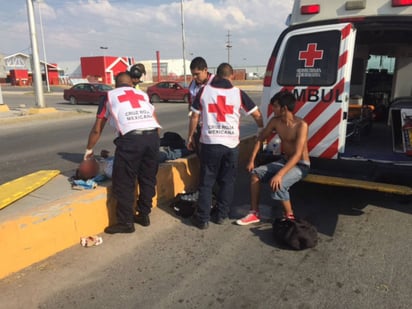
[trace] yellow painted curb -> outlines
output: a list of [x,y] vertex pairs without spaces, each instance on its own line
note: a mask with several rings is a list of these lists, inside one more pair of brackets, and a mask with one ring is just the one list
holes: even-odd
[[0,104],[0,112],[8,112],[9,110],[9,108],[7,104]]
[[[72,246],[78,244],[81,237],[102,233],[105,227],[116,222],[116,202],[111,193],[111,186],[107,187],[100,186],[93,190],[75,191],[68,197],[55,200],[28,212],[19,214],[16,218],[6,220],[0,224],[0,243],[2,247],[2,263],[0,263],[0,279],[31,265]],[[197,157],[194,155],[187,158],[167,162],[160,165],[157,177],[156,195],[153,200],[153,208],[162,205],[168,205],[178,193],[196,188],[199,174],[199,165]]]
[[58,111],[54,108],[30,108],[28,111],[28,112],[30,115],[37,114],[45,114],[57,112]]
[[55,254],[78,243],[81,237],[101,233],[103,229],[107,226],[114,216],[110,207],[106,207],[106,203],[113,203],[107,188],[100,187],[95,190],[76,192],[70,197],[55,201],[37,208],[35,212],[23,214],[15,219],[4,222],[0,226],[0,241],[2,248],[2,263],[0,263],[0,279],[12,273],[20,270]]

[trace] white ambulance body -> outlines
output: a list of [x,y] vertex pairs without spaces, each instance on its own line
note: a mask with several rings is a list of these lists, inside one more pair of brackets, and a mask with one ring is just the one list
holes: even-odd
[[[405,179],[395,175],[395,170],[407,174],[406,184],[410,186],[412,180],[412,0],[295,0],[292,14],[288,17],[289,25],[278,38],[268,63],[264,80],[261,107],[266,123],[274,115],[269,102],[271,97],[279,91],[288,90],[294,93],[298,99],[295,111],[298,116],[304,118],[309,125],[308,145],[312,162],[312,170],[315,174],[317,170],[331,174],[341,173],[352,178],[360,178],[380,182],[405,184]],[[275,135],[268,143],[268,150],[277,148]]]

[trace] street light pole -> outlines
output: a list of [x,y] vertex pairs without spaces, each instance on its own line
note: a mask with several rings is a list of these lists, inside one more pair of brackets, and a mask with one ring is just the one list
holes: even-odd
[[184,0],[181,0],[181,16],[182,34],[182,42],[183,60],[183,64],[184,78],[184,82],[185,88],[187,83],[186,76],[186,60],[185,53],[186,55],[185,48],[185,40],[184,21]]
[[108,50],[108,47],[106,46],[100,46],[100,49],[103,50],[103,54],[104,66],[104,72],[103,83],[107,84],[108,82],[106,78],[106,50]]
[[230,39],[230,30],[228,30],[228,34],[227,35],[228,39],[226,43],[226,47],[228,52],[228,62],[230,65],[230,50],[232,47]]
[[36,31],[34,19],[34,9],[32,0],[27,0],[27,6],[30,34],[32,50],[32,61],[33,65],[32,70],[34,84],[35,88],[36,102],[36,106],[41,108],[45,108],[43,89],[41,83],[41,77],[40,62],[38,53],[38,49]]
[[50,86],[48,74],[47,61],[45,45],[44,34],[43,29],[42,16],[41,12],[40,3],[44,1],[40,0],[37,0],[38,5],[39,17],[41,34],[42,40],[42,44],[44,60],[44,68],[46,80],[47,92],[50,92]]

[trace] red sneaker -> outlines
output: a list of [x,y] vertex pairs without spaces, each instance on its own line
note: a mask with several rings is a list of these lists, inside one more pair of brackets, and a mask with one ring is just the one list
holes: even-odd
[[289,220],[293,220],[291,221],[295,220],[295,218],[294,214],[287,214],[289,215],[285,215],[284,218]]
[[236,223],[236,224],[241,225],[247,225],[260,222],[260,220],[259,213],[254,211],[250,211],[246,216],[242,218],[237,220]]

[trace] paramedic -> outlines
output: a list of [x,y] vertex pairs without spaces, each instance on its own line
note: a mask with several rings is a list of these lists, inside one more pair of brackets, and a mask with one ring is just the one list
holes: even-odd
[[[190,68],[193,79],[189,85],[190,99],[190,104],[193,102],[197,94],[202,87],[213,79],[214,75],[208,72],[207,64],[205,59],[201,57],[195,57],[190,64]],[[190,110],[190,105],[189,108]]]
[[[196,57],[191,61],[190,68],[193,79],[189,85],[189,90],[190,94],[189,99],[189,117],[192,113],[190,108],[199,90],[214,78],[214,74],[209,73],[208,70],[207,63],[205,59],[201,57]],[[199,141],[201,129],[200,130],[201,123],[199,123],[194,134],[194,140],[195,146],[194,151],[199,155]]]
[[138,84],[142,83],[143,75],[147,75],[146,74],[145,66],[141,63],[138,63],[131,66],[129,72],[132,79],[133,85],[137,90],[140,90],[140,85]]
[[[259,209],[260,182],[269,182],[272,192],[272,199],[279,200],[283,207],[284,217],[293,220],[294,216],[289,194],[289,188],[295,183],[307,175],[310,167],[310,162],[307,144],[308,134],[308,126],[306,122],[293,114],[296,100],[293,94],[287,91],[283,91],[274,95],[270,101],[274,112],[274,117],[270,119],[267,125],[261,132],[258,137],[247,165],[247,169],[251,174],[250,188],[251,192],[251,209],[248,215],[235,222],[240,225],[245,225],[260,222]],[[261,148],[263,141],[273,134],[273,132],[277,133],[281,141],[282,156],[280,160],[264,165],[255,168],[254,164],[256,156]]]
[[[93,149],[100,137],[107,120],[116,130],[119,136],[113,141],[116,146],[113,165],[112,184],[113,193],[117,202],[116,214],[118,223],[105,228],[105,232],[110,234],[119,233],[131,233],[135,231],[134,222],[146,226],[150,225],[149,215],[152,207],[152,200],[155,194],[156,176],[158,170],[159,134],[159,125],[153,105],[149,101],[147,94],[140,90],[135,89],[129,72],[121,72],[116,77],[116,88],[108,92],[107,97],[99,106],[95,123],[90,132],[84,159],[90,159],[93,155]],[[136,186],[136,179],[139,187],[139,194],[137,202],[137,217],[134,210]]]
[[216,215],[212,220],[218,224],[223,224],[228,217],[234,194],[234,186],[238,162],[239,128],[240,114],[242,110],[253,117],[259,127],[263,126],[262,116],[258,108],[247,94],[232,85],[233,69],[228,63],[221,63],[217,69],[217,73],[211,82],[207,84],[200,90],[191,107],[192,113],[190,120],[187,145],[189,150],[194,150],[193,135],[200,119],[203,124],[201,128],[200,143],[200,177],[198,207],[197,212],[192,218],[193,225],[200,229],[207,229],[209,224],[212,201],[212,191],[214,184],[218,183],[218,192],[216,196]]

